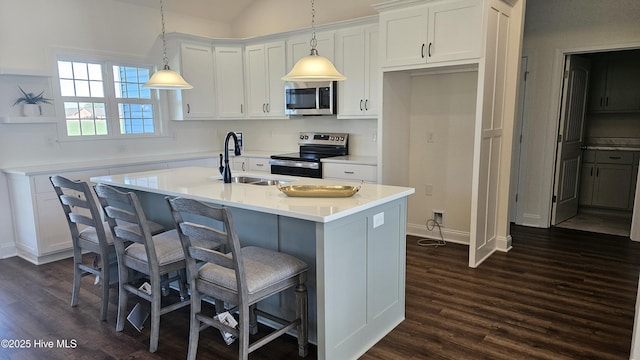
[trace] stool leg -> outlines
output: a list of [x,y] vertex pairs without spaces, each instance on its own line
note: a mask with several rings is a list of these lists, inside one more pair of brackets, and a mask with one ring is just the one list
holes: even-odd
[[297,333],[299,352],[299,357],[306,357],[308,354],[308,308],[307,289],[304,283],[304,278],[300,277],[299,283],[296,289],[296,315],[299,320],[299,323],[297,329]]

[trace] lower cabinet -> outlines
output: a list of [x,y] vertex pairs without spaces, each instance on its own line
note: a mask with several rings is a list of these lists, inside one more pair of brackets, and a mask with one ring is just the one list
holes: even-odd
[[580,205],[599,207],[622,210],[629,210],[633,208],[633,200],[635,192],[635,179],[637,179],[637,164],[638,154],[633,152],[617,151],[597,151],[587,150],[585,153],[585,162],[583,162],[581,174]]
[[377,183],[377,166],[373,165],[340,163],[323,163],[323,178],[326,179],[347,180],[354,181],[363,181],[369,183]]
[[56,194],[49,180],[50,175],[60,175],[75,180],[89,181],[91,177],[123,173],[155,170],[188,166],[210,166],[214,163],[212,159],[198,159],[155,162],[145,164],[112,166],[99,169],[72,171],[62,171],[25,175],[10,172],[6,173],[12,212],[17,255],[35,264],[41,264],[58,260],[72,256],[72,243],[67,221]]

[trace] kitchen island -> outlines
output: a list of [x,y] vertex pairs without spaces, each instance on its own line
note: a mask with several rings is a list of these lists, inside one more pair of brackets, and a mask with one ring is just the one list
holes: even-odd
[[[344,198],[318,198],[288,197],[272,185],[266,186],[238,183],[225,184],[216,170],[202,167],[185,167],[118,175],[91,177],[92,181],[137,191],[147,216],[166,225],[171,225],[170,214],[164,196],[183,196],[231,208],[242,246],[255,245],[291,254],[308,263],[310,269],[307,283],[309,294],[309,339],[318,346],[318,359],[355,359],[364,353],[404,319],[405,303],[405,276],[406,198],[415,191],[411,188],[364,183],[357,194]],[[290,292],[267,300],[261,307],[286,318],[293,318],[295,314],[294,294]],[[259,177],[287,181],[291,184],[311,184],[316,185],[337,184],[327,180],[260,174]],[[257,176],[249,173],[234,173],[233,175]]]

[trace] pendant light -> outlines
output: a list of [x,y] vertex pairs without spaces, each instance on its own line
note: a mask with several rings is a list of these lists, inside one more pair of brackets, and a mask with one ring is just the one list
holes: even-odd
[[344,80],[347,78],[339,72],[331,62],[330,60],[318,54],[315,24],[315,13],[314,0],[311,0],[312,28],[312,37],[310,42],[311,48],[310,55],[304,57],[300,59],[286,76],[282,77],[282,80],[289,81],[303,82],[322,81],[337,81]]
[[171,90],[180,89],[191,89],[194,87],[186,82],[180,74],[170,69],[168,64],[167,49],[165,37],[165,25],[163,7],[163,2],[160,0],[160,7],[162,23],[162,31],[161,35],[163,47],[163,54],[164,68],[153,74],[149,80],[142,86],[146,88]]

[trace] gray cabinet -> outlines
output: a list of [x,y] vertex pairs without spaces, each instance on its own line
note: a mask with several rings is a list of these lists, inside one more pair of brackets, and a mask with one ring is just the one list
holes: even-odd
[[640,50],[628,50],[606,53],[601,53],[592,55],[592,71],[590,83],[589,100],[589,110],[592,112],[633,112],[640,111]]
[[[633,199],[635,186],[634,175],[634,153],[623,151],[598,151],[586,150],[581,174],[580,205],[623,210],[627,210],[633,207]],[[635,175],[637,178],[637,164],[635,167]]]

